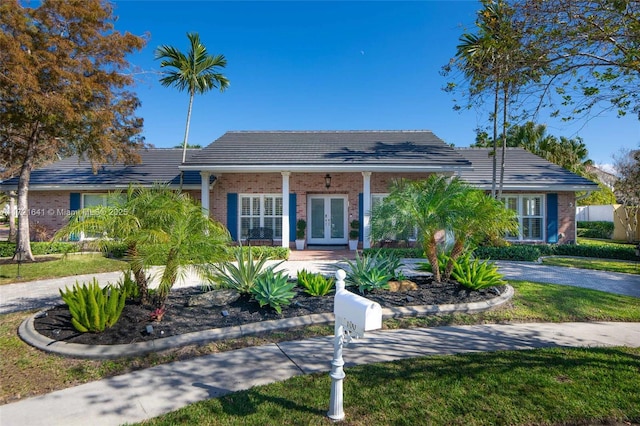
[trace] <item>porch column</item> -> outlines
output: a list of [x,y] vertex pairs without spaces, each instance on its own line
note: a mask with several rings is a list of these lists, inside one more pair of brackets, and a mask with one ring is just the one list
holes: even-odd
[[289,248],[290,233],[289,200],[289,193],[290,191],[289,186],[289,182],[290,172],[281,172],[282,178],[282,201],[283,205],[282,222],[282,247]]
[[371,248],[371,243],[370,239],[371,231],[370,217],[371,211],[371,191],[370,184],[371,172],[362,172],[363,178],[363,245],[363,249]]
[[203,215],[209,217],[210,194],[210,190],[209,186],[210,178],[211,173],[206,171],[200,171],[201,179],[201,197],[202,211]]

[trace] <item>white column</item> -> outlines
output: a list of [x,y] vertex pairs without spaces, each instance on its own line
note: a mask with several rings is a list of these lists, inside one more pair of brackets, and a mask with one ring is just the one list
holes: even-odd
[[363,178],[363,244],[363,248],[366,249],[371,247],[371,243],[370,239],[371,231],[370,215],[371,211],[371,189],[370,184],[371,172],[362,172]]
[[289,248],[290,233],[289,200],[289,182],[290,172],[281,172],[282,178],[282,196],[283,204],[282,227],[282,247]]
[[211,173],[206,171],[200,171],[201,179],[201,196],[202,212],[205,216],[209,216],[210,194],[210,186],[209,182]]

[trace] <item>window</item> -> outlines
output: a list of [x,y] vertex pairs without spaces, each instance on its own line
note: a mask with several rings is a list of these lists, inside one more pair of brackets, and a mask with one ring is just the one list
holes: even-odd
[[272,229],[274,234],[275,239],[282,239],[282,226],[283,204],[281,195],[240,195],[240,234],[243,238],[248,234],[249,230],[259,227],[264,227]]
[[[391,232],[388,236],[390,240],[417,240],[417,228],[413,229],[408,229],[404,231],[401,231],[400,235]],[[371,206],[372,210],[377,206],[383,202],[383,200],[390,194],[371,194]],[[396,223],[394,218],[391,228],[395,228]]]
[[[106,193],[82,193],[82,201],[81,208],[87,208],[99,206],[112,206],[113,204],[112,194]],[[126,194],[120,194],[120,198],[123,203],[126,199]]]
[[538,241],[544,239],[543,225],[544,221],[543,206],[543,196],[539,195],[515,195],[513,196],[505,196],[501,198],[507,208],[516,211],[518,218],[520,231],[518,235],[507,235],[507,238],[522,240],[534,240]]

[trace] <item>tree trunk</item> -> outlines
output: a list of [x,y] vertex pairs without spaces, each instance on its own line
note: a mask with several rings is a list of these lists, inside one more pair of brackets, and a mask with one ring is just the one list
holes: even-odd
[[16,206],[16,195],[14,191],[10,191],[8,195],[9,195],[9,203],[10,207],[9,216],[9,231],[8,242],[16,242],[17,235],[16,220],[16,215],[17,211]]
[[503,116],[502,145],[501,160],[500,179],[498,189],[498,193],[497,197],[500,198],[502,194],[504,178],[505,164],[506,149],[507,141],[507,130],[508,124],[507,119],[508,117],[507,110],[509,87],[508,83],[503,83]]
[[191,91],[190,96],[186,125],[184,138],[183,145],[183,151],[182,162],[184,163],[186,159],[186,152],[188,144],[188,137],[190,124],[190,120],[192,111],[192,106],[194,97],[194,93],[192,92]]
[[435,282],[441,282],[441,276],[438,263],[437,250],[437,243],[433,235],[429,238],[429,242],[426,248],[425,253],[428,260],[431,265],[434,278]]
[[164,307],[170,291],[172,288],[177,278],[179,265],[177,249],[174,247],[169,250],[167,257],[165,269],[162,276],[160,284],[159,283],[157,306],[161,308]]
[[18,223],[16,249],[14,259],[22,261],[35,261],[31,251],[30,240],[29,212],[28,201],[28,195],[29,183],[32,164],[31,158],[27,158],[23,164],[19,177],[18,186],[18,210],[17,208]]
[[148,304],[148,281],[140,257],[136,243],[134,242],[128,245],[127,252],[129,259],[129,264],[139,291],[140,303],[144,305]]
[[464,250],[464,242],[461,238],[457,238],[452,248],[449,259],[447,263],[443,278],[444,281],[448,281],[450,279],[455,261],[460,257]]
[[494,103],[493,126],[493,135],[492,168],[492,185],[491,194],[493,198],[496,198],[497,169],[497,140],[498,136],[497,131],[497,120],[499,100],[499,84],[500,83],[496,82],[494,97]]

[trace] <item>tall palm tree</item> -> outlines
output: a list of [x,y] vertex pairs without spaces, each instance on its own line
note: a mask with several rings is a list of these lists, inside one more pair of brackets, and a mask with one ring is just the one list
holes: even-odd
[[166,87],[174,86],[180,91],[188,90],[190,97],[183,146],[183,153],[182,162],[186,161],[186,153],[193,101],[195,94],[202,94],[217,87],[222,93],[229,85],[229,80],[219,72],[219,68],[225,68],[227,63],[224,55],[208,55],[206,48],[200,41],[198,33],[187,33],[190,44],[190,50],[186,55],[174,47],[163,45],[156,49],[155,58],[161,60],[161,68],[168,67],[172,69],[165,72],[165,76],[160,79],[161,84]]

